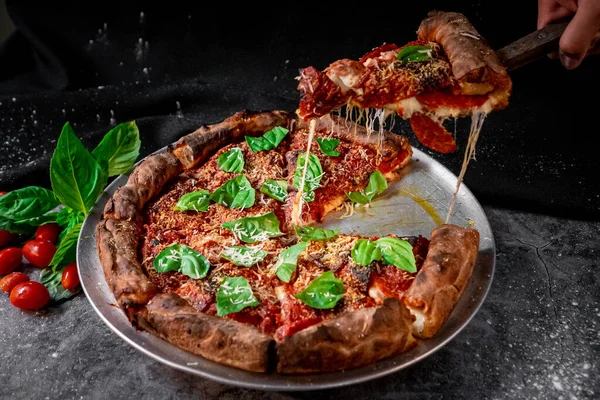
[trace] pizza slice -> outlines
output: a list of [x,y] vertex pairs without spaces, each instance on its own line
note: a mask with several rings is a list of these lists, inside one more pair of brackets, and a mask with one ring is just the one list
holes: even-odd
[[493,49],[464,16],[458,12],[430,12],[428,17],[420,23],[415,41],[402,45],[387,43],[371,51],[358,60],[346,59],[337,60],[321,71],[314,67],[307,67],[300,71],[298,87],[301,97],[297,113],[304,121],[319,118],[347,105],[351,115],[354,109],[364,110],[375,109],[383,116],[396,115],[409,120],[416,137],[425,146],[440,153],[449,153],[456,150],[456,143],[452,135],[442,124],[445,119],[469,116],[482,120],[487,113],[507,107],[513,84]]

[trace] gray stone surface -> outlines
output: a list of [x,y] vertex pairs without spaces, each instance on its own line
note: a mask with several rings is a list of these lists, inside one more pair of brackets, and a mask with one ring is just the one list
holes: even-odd
[[435,399],[439,398],[492,399],[592,399],[600,397],[600,271],[598,263],[600,258],[600,223],[557,218],[484,206],[494,233],[497,249],[496,271],[492,287],[484,304],[466,328],[446,346],[417,364],[382,378],[338,389],[301,392],[263,392],[221,384],[176,370],[146,356],[126,343],[109,329],[96,313],[82,292],[71,300],[42,312],[24,312],[13,307],[6,296],[0,296],[0,397],[8,399],[237,399],[312,399],[316,398],[349,399]]

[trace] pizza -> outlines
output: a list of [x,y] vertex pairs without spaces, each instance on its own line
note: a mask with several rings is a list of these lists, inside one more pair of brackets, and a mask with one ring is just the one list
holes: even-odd
[[335,211],[369,206],[374,198],[384,195],[389,183],[398,179],[412,157],[412,147],[406,137],[384,130],[377,136],[356,122],[329,113],[308,122],[289,111],[244,111],[237,113],[216,124],[205,125],[138,163],[126,181],[107,201],[95,234],[99,258],[107,283],[121,309],[133,325],[191,353],[228,366],[261,373],[302,374],[345,370],[370,364],[414,348],[437,333],[452,312],[469,281],[478,256],[479,234],[473,227],[442,224],[418,236],[387,235],[374,237],[319,227]]
[[386,43],[370,51],[357,60],[346,58],[334,61],[322,71],[313,66],[303,68],[298,77],[298,89],[301,95],[298,114],[304,120],[316,119],[345,107],[351,116],[358,109],[360,119],[370,116],[369,126],[377,120],[382,124],[390,116],[396,115],[409,120],[413,131],[419,142],[428,148],[441,153],[450,153],[456,151],[456,142],[452,134],[442,125],[447,118],[473,117],[474,125],[481,125],[485,116],[494,110],[499,110],[507,107],[512,88],[512,81],[494,50],[462,13],[433,11],[423,20],[418,29],[416,40],[402,45]]

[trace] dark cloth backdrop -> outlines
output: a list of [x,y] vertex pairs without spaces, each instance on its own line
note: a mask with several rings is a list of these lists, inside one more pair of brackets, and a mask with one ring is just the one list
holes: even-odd
[[[17,30],[0,48],[0,191],[35,184],[49,187],[48,166],[56,140],[64,123],[69,120],[90,150],[114,124],[136,119],[142,138],[142,156],[153,152],[203,124],[215,123],[240,110],[295,109],[299,98],[296,79],[299,69],[311,65],[322,69],[337,58],[356,58],[385,42],[402,43],[414,39],[419,22],[433,9],[463,12],[496,49],[536,29],[537,1],[431,1],[333,5],[286,2],[271,5],[192,2],[96,2],[7,0],[7,8]],[[512,73],[514,88],[510,106],[487,117],[478,145],[475,159],[471,163],[464,182],[483,204],[584,219],[597,219],[600,215],[600,164],[597,150],[600,58],[586,60],[578,70],[567,71],[557,62],[545,58]],[[412,143],[458,174],[470,122],[467,118],[457,122],[459,151],[449,156],[430,152],[417,142],[406,121],[397,121],[393,130],[410,138]]]

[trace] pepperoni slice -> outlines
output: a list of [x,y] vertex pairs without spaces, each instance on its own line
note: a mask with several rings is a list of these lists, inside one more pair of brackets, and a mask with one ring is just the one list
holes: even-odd
[[456,150],[456,143],[451,133],[446,130],[443,126],[426,115],[419,113],[414,113],[410,119],[411,126],[418,140],[425,146],[435,151],[446,154]]

